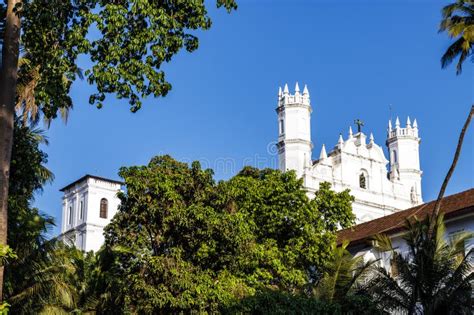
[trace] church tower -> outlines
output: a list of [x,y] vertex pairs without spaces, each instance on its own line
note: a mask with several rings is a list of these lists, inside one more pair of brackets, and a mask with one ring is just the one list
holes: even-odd
[[407,119],[406,127],[402,129],[398,116],[395,122],[395,126],[393,129],[391,119],[388,125],[388,135],[386,143],[389,151],[390,163],[390,168],[389,177],[391,181],[402,183],[409,190],[410,198],[413,204],[418,204],[422,202],[421,178],[422,172],[420,168],[419,149],[420,138],[419,138],[417,121],[415,119],[412,126],[409,116]]
[[118,210],[120,201],[116,194],[121,191],[122,182],[91,175],[86,175],[61,189],[60,191],[64,193],[63,198],[61,233],[59,237],[63,241],[81,250],[88,251],[98,251],[104,242],[103,228],[107,225]]
[[290,94],[287,83],[283,91],[279,87],[278,100],[278,105],[276,109],[278,116],[279,138],[278,136],[279,169],[282,171],[295,170],[299,178],[304,174],[305,169],[311,166],[312,162],[311,154],[312,150],[310,119],[311,113],[310,96],[306,84],[301,94],[298,83],[296,83],[294,95]]

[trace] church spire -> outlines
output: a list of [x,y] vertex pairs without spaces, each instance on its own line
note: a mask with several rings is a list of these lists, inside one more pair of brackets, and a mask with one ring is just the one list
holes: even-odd
[[282,94],[282,90],[281,86],[279,86],[278,95],[279,98],[281,98],[281,97],[283,93]]
[[349,126],[349,138],[350,140],[353,136],[353,133],[352,128],[353,127]]
[[343,140],[342,134],[340,132],[338,142],[339,145],[342,145],[344,141]]
[[300,90],[298,82],[296,82],[295,89],[295,94],[299,94],[300,92]]
[[415,117],[413,124],[413,128],[416,128],[417,130],[418,126],[417,121]]
[[389,132],[392,131],[392,125],[391,118],[388,122],[388,130]]
[[305,95],[309,96],[309,92],[306,83],[304,86],[303,95]]
[[285,94],[289,94],[289,91],[288,84],[285,84],[283,93]]
[[319,158],[321,160],[326,159],[327,157],[326,148],[325,150],[325,146],[323,143],[321,151]]
[[374,144],[374,137],[372,131],[370,134],[369,140],[369,144]]
[[407,117],[406,126],[407,128],[411,128],[411,121],[408,115]]
[[398,115],[396,118],[395,127],[398,129],[400,127],[400,123]]

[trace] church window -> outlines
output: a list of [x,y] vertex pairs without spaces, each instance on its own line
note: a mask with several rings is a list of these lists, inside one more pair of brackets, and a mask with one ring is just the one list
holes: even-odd
[[367,188],[367,184],[366,180],[367,181],[366,177],[364,173],[361,173],[359,177],[359,184],[360,188],[365,189]]
[[73,207],[71,204],[69,207],[68,220],[69,218],[68,222],[70,226],[71,225],[73,224]]
[[279,123],[280,129],[280,134],[284,134],[285,133],[284,126],[284,120],[280,120],[280,125]]
[[100,202],[100,218],[107,218],[108,212],[108,200],[106,198],[102,198]]
[[82,199],[80,202],[79,217],[80,220],[83,220],[84,216],[84,203]]

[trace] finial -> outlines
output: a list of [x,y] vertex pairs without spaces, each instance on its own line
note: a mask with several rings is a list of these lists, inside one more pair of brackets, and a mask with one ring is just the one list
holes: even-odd
[[278,95],[280,98],[282,95],[282,90],[281,86],[279,86]]
[[288,84],[285,84],[284,89],[284,94],[289,94],[289,91]]
[[309,96],[309,92],[306,83],[304,86],[303,95],[305,95]]
[[415,119],[414,118],[413,127],[414,128],[418,128],[417,120]]
[[370,134],[369,140],[370,142],[368,143],[373,144],[374,142],[374,137],[372,131]]
[[323,143],[319,159],[322,160],[327,158],[327,154],[326,151],[325,146]]
[[299,82],[296,82],[295,89],[295,93],[298,94],[299,94],[300,90],[298,83]]
[[392,129],[392,125],[391,118],[388,122],[388,131],[390,132]]
[[349,139],[353,137],[353,132],[351,126],[349,128]]
[[400,127],[400,123],[398,115],[396,118],[395,127],[398,128]]
[[406,126],[407,128],[411,128],[411,121],[408,115],[407,117]]
[[341,132],[339,135],[338,144],[342,145],[343,143],[343,138]]

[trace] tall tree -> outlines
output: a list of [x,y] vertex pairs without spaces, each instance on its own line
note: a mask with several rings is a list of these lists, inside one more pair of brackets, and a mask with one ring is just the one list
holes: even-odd
[[[90,96],[90,103],[102,108],[107,94],[115,94],[119,98],[128,99],[133,113],[141,107],[141,98],[150,95],[157,97],[166,95],[171,87],[161,67],[163,63],[170,62],[173,56],[183,48],[192,53],[198,46],[198,38],[190,31],[210,29],[211,23],[203,0],[194,1],[178,0],[169,1],[127,0],[111,1],[100,0],[8,0],[1,15],[2,47],[2,62],[0,72],[0,244],[7,244],[7,204],[15,105],[19,102],[36,108],[47,118],[52,119],[60,112],[72,106],[69,90],[78,72],[77,58],[82,54],[89,56],[93,66],[84,72],[86,80],[97,88],[97,92]],[[229,11],[236,8],[235,0],[217,0],[217,7],[223,6]],[[31,90],[19,99],[16,93],[18,79]],[[22,51],[28,61],[19,68],[20,42],[22,46]],[[0,300],[2,296],[3,269],[0,269]],[[91,28],[99,35],[89,35]]]
[[459,74],[462,72],[462,65],[466,59],[473,56],[474,32],[474,1],[470,0],[457,0],[456,2],[446,6],[443,8],[442,13],[443,18],[440,24],[439,32],[447,32],[447,35],[456,40],[450,45],[442,57],[441,62],[443,68],[447,67],[450,64],[457,58],[456,73]]
[[[333,193],[326,184],[313,201],[308,198],[300,180],[293,172],[282,173],[271,169],[260,170],[248,167],[229,180],[216,183],[211,170],[203,170],[196,161],[191,166],[178,162],[167,156],[160,156],[152,159],[148,165],[120,169],[120,175],[126,183],[126,192],[120,195],[121,207],[105,232],[106,240],[100,261],[103,281],[98,286],[98,312],[119,313],[130,311],[140,313],[167,313],[196,311],[215,312],[221,307],[232,304],[236,300],[255,294],[257,290],[276,289],[289,293],[304,293],[309,284],[321,274],[332,254],[330,244],[335,242],[335,226],[347,227],[352,224],[351,197],[347,192]],[[326,198],[334,198],[338,202],[331,204]]]

